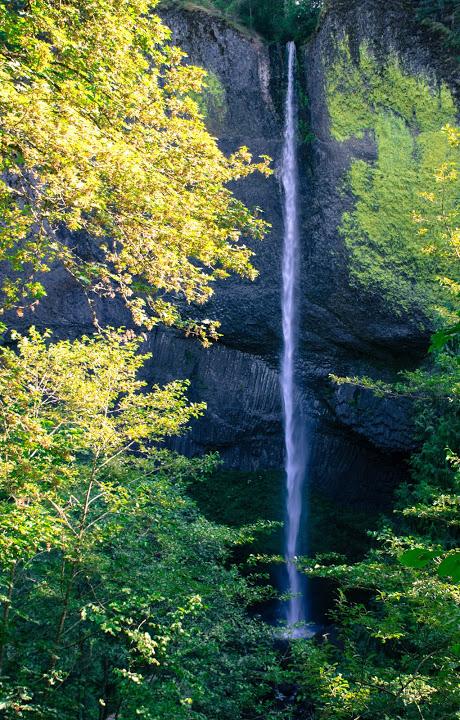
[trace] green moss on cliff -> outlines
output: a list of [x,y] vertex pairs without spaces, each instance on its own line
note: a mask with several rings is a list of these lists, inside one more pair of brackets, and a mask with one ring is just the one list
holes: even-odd
[[[443,289],[435,280],[439,268],[434,268],[432,256],[423,252],[424,238],[417,232],[412,213],[426,213],[426,200],[420,194],[431,190],[435,184],[434,171],[449,158],[450,149],[442,127],[447,123],[455,124],[456,110],[452,95],[444,85],[433,91],[427,79],[404,73],[396,57],[390,57],[386,65],[379,65],[365,46],[361,46],[359,64],[352,60],[347,43],[343,42],[338,49],[337,58],[327,73],[327,97],[331,123],[331,134],[339,142],[370,135],[375,139],[377,154],[375,162],[353,161],[346,179],[346,187],[355,197],[354,208],[344,214],[340,228],[350,254],[350,274],[353,283],[383,296],[396,315],[418,309],[431,316],[435,315]],[[453,205],[458,188],[452,185],[444,203]]]
[[217,74],[206,68],[206,77],[204,83],[202,92],[194,94],[194,98],[199,106],[200,111],[203,115],[212,131],[217,132],[221,127],[225,119],[228,110],[226,94],[226,90]]
[[374,130],[380,119],[389,114],[400,117],[416,132],[438,131],[446,122],[455,122],[456,112],[455,103],[449,90],[444,85],[434,92],[427,79],[410,75],[404,72],[396,56],[390,57],[386,65],[380,66],[364,44],[360,49],[359,65],[353,60],[347,43],[343,41],[339,46],[336,60],[328,71],[327,82],[328,105],[331,117],[331,132],[337,140],[343,141],[353,136],[362,138],[365,130]]

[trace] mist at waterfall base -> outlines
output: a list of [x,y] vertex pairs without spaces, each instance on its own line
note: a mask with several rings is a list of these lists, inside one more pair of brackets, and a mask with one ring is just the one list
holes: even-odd
[[283,152],[281,170],[281,179],[284,202],[284,237],[282,271],[282,314],[283,348],[280,377],[284,416],[286,490],[286,524],[284,553],[286,561],[288,598],[285,611],[286,634],[293,638],[309,634],[307,624],[309,615],[306,578],[296,568],[295,559],[307,549],[302,544],[302,526],[306,519],[304,484],[306,479],[308,460],[308,440],[305,420],[302,416],[300,397],[296,383],[295,368],[298,346],[299,324],[298,310],[299,302],[300,239],[299,234],[299,184],[297,150],[297,115],[295,85],[296,49],[293,41],[287,44],[288,65]]

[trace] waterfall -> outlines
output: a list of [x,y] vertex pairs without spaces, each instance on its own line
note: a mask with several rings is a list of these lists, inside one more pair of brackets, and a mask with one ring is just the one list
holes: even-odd
[[[281,177],[284,195],[284,238],[282,276],[283,281],[282,296],[282,323],[284,343],[280,377],[284,411],[284,424],[286,459],[285,464],[287,486],[285,552],[287,567],[290,597],[287,609],[287,620],[288,628],[298,623],[305,622],[307,617],[306,599],[304,595],[305,579],[296,569],[294,559],[300,551],[300,536],[302,513],[302,490],[306,472],[307,456],[307,445],[295,377],[295,365],[298,337],[298,278],[300,262],[298,196],[298,173],[296,140],[297,118],[295,87],[295,71],[296,51],[294,41],[287,45],[288,61],[288,79],[285,109],[284,141]],[[303,634],[302,628],[290,630],[292,636]]]

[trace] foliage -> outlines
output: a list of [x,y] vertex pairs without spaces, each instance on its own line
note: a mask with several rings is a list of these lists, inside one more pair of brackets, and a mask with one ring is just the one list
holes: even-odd
[[458,442],[460,426],[458,416],[451,416],[438,426],[436,434],[429,436],[421,454],[414,459],[415,486],[403,488],[400,493],[398,520],[394,526],[386,525],[376,536],[379,544],[362,562],[352,565],[309,566],[309,574],[333,579],[341,584],[334,617],[339,629],[340,644],[327,642],[320,647],[298,648],[294,673],[304,695],[311,691],[317,702],[316,718],[348,718],[358,716],[368,719],[393,718],[439,720],[457,717],[460,710],[460,696],[458,680],[460,649],[460,589],[455,568],[446,568],[458,555],[458,498],[459,490],[458,457],[451,453],[445,461],[445,442]]
[[[189,422],[203,413],[205,405],[186,401],[187,382],[149,387],[137,377],[149,355],[142,354],[142,339],[130,331],[107,329],[77,340],[56,342],[32,328],[26,337],[11,333],[12,345],[0,348],[0,709],[3,718],[131,720],[140,716],[151,720],[283,717],[268,704],[280,673],[269,630],[256,618],[249,618],[246,610],[268,592],[230,562],[235,547],[251,541],[264,524],[231,530],[205,520],[188,494],[188,485],[214,471],[218,459],[212,456],[191,461],[160,448],[164,438],[184,432]],[[96,294],[124,297],[137,324],[174,323],[206,339],[217,331],[213,322],[205,329],[180,317],[173,296],[198,304],[210,297],[213,282],[234,272],[253,278],[252,253],[241,241],[242,233],[260,237],[267,226],[234,198],[227,184],[258,169],[267,174],[267,158],[254,166],[245,147],[227,159],[206,130],[200,106],[205,71],[182,64],[183,53],[168,44],[169,33],[143,0],[93,0],[89,3],[17,0],[0,3],[2,150],[0,258],[8,268],[0,306],[21,312],[45,293],[39,275],[58,259],[80,284],[92,308]],[[94,245],[85,258],[77,247],[84,234]],[[207,89],[216,90],[212,76]]]
[[[250,262],[253,252],[241,242],[242,234],[261,237],[267,225],[236,200],[226,185],[257,170],[268,173],[267,158],[254,165],[246,147],[226,159],[207,130],[193,94],[201,92],[205,71],[182,63],[184,53],[167,43],[170,32],[150,10],[152,4],[142,0],[94,0],[83,4],[74,0],[56,3],[51,0],[0,2],[1,51],[0,58],[0,111],[2,119],[0,206],[4,222],[0,236],[0,259],[8,263],[10,272],[3,285],[4,305],[19,305],[20,311],[27,299],[38,300],[45,290],[37,275],[58,258],[81,285],[92,307],[95,293],[112,297],[116,291],[130,306],[135,321],[151,327],[155,322],[182,323],[171,299],[175,295],[198,305],[210,298],[213,282],[233,272],[253,278],[256,273]],[[95,241],[90,258],[82,259],[76,246],[82,230]],[[188,330],[203,335],[206,330],[190,321]],[[73,234],[68,242],[59,230],[63,223]],[[216,326],[208,322],[209,335],[215,334]]]
[[204,83],[201,92],[194,95],[193,96],[197,103],[200,111],[206,121],[206,125],[217,132],[222,126],[228,111],[226,94],[226,90],[217,74],[207,69]]
[[286,42],[290,39],[300,43],[306,42],[316,27],[320,10],[322,6],[322,0],[195,0],[197,4],[209,8],[215,8],[221,12],[227,17],[258,33],[268,40],[276,42]]
[[[376,162],[354,160],[346,180],[346,188],[354,198],[354,208],[344,214],[341,228],[350,256],[351,281],[374,295],[382,296],[394,313],[434,318],[441,324],[453,309],[451,294],[452,286],[439,284],[437,276],[451,272],[453,282],[458,282],[457,268],[439,251],[445,224],[454,229],[458,223],[458,144],[448,142],[450,129],[455,123],[456,112],[452,95],[444,85],[434,91],[426,80],[406,74],[393,56],[381,68],[366,46],[361,46],[359,64],[352,61],[348,46],[344,41],[338,49],[338,55],[327,74],[327,92],[332,134],[341,143],[353,137],[362,138],[370,132],[378,147]],[[414,231],[413,218],[420,220],[418,233]],[[430,231],[431,244],[425,241]],[[432,168],[438,168],[435,177]]]
[[1,599],[3,607],[0,649],[4,717],[70,718],[108,717],[115,713],[118,718],[238,718],[246,707],[259,706],[259,717],[271,717],[265,705],[269,679],[275,671],[275,656],[269,647],[269,634],[257,620],[247,620],[244,607],[259,595],[226,561],[232,546],[250,541],[255,530],[249,528],[232,531],[204,520],[186,493],[187,483],[214,469],[217,460],[211,456],[194,462],[159,449],[163,437],[183,431],[188,421],[203,412],[203,406],[186,403],[182,382],[145,392],[145,384],[135,377],[148,356],[137,353],[141,341],[121,332],[108,331],[90,338],[46,344],[46,338],[33,329],[27,337],[18,337],[18,351],[2,348],[0,369],[1,405]]

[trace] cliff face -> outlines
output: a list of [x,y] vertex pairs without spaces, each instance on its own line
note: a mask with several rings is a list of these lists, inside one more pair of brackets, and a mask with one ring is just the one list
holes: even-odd
[[[421,261],[417,230],[411,216],[413,211],[424,212],[419,193],[431,189],[434,170],[445,157],[446,138],[440,128],[447,123],[456,123],[457,108],[454,99],[459,87],[458,68],[446,59],[438,39],[417,23],[411,0],[354,0],[330,0],[317,33],[303,52],[301,82],[308,97],[308,117],[313,141],[304,152],[304,167],[309,191],[303,198],[305,256],[302,353],[306,383],[316,374],[320,387],[327,371],[346,376],[367,373],[374,377],[391,377],[394,372],[411,366],[424,357],[432,327],[430,305],[435,304],[433,287]],[[381,401],[355,389],[343,387],[323,396],[337,420],[380,447],[406,450],[411,448],[410,408],[402,402]]]
[[[429,157],[422,143],[428,137],[443,150],[437,131],[447,122],[455,122],[456,108],[447,87],[442,87],[443,73],[448,69],[439,62],[436,49],[415,19],[412,4],[406,0],[390,0],[384,3],[373,0],[334,0],[329,3],[318,34],[304,51],[302,80],[308,94],[310,127],[314,140],[305,158],[310,180],[310,193],[304,202],[305,234],[308,249],[305,272],[305,327],[316,333],[332,348],[340,348],[339,363],[345,360],[355,366],[358,353],[367,362],[398,367],[423,353],[432,327],[424,303],[423,288],[417,278],[422,268],[414,267],[413,276],[404,264],[418,261],[415,252],[411,255],[410,238],[418,232],[409,215],[417,208],[417,192],[430,182],[429,171],[411,155],[424,152],[433,174],[436,164],[436,155]],[[316,305],[323,310],[323,326],[318,329]],[[456,88],[456,77],[451,74],[447,77]]]
[[[188,377],[192,380],[191,395],[207,400],[208,408],[207,416],[195,424],[190,434],[175,444],[176,449],[190,453],[217,448],[227,465],[252,471],[260,467],[282,467],[283,455],[281,404],[277,375],[281,323],[280,306],[282,212],[278,181],[275,175],[268,179],[254,175],[235,186],[235,192],[248,206],[261,208],[272,229],[266,240],[253,244],[259,277],[252,283],[234,278],[219,285],[213,298],[206,308],[207,316],[218,317],[222,324],[223,342],[208,350],[173,333],[161,334],[153,342],[154,364],[152,374],[161,381],[178,377]],[[242,33],[222,20],[203,11],[170,10],[163,12],[163,18],[172,31],[172,40],[189,55],[189,61],[206,69],[209,77],[202,108],[206,115],[208,127],[216,135],[223,150],[229,154],[243,144],[248,147],[255,158],[264,153],[278,159],[281,151],[281,125],[272,100],[270,59],[267,47],[258,39]]]
[[[315,37],[300,54],[299,83],[303,135],[307,136],[301,150],[302,184],[302,238],[303,242],[301,348],[299,363],[304,405],[312,426],[311,483],[334,496],[350,500],[374,499],[376,486],[383,496],[405,472],[401,460],[414,446],[410,407],[407,402],[375,398],[371,393],[347,386],[336,388],[329,381],[329,373],[390,378],[401,368],[413,366],[423,357],[432,328],[426,298],[429,290],[417,277],[423,276],[412,241],[415,230],[409,217],[443,150],[438,128],[455,118],[455,107],[443,79],[456,91],[456,77],[436,41],[417,24],[410,0],[355,0],[331,0]],[[216,378],[209,389],[210,415],[196,427],[186,442],[191,450],[216,445],[231,465],[242,467],[276,467],[282,459],[280,404],[276,376],[281,340],[279,303],[282,236],[281,201],[276,177],[268,183],[252,178],[235,190],[246,202],[260,204],[273,228],[257,252],[260,277],[253,286],[233,281],[220,288],[213,305],[223,322],[224,338],[220,348],[204,354],[196,350],[196,377]],[[205,66],[221,83],[228,105],[218,118],[210,98],[209,124],[227,151],[244,142],[255,153],[269,153],[278,166],[281,148],[284,49],[272,50],[270,59],[264,46],[205,14],[175,11],[165,15],[177,41],[189,54],[191,61]],[[429,157],[425,155],[424,143],[438,149]],[[243,391],[232,394],[232,382]],[[378,176],[388,177],[386,185]]]
[[[190,62],[205,68],[209,74],[208,88],[205,92],[202,108],[207,116],[209,130],[218,137],[220,146],[227,154],[243,145],[248,146],[254,157],[265,154],[277,159],[280,154],[281,130],[270,92],[271,69],[268,50],[260,40],[243,34],[220,19],[203,11],[169,10],[161,15],[171,29],[173,41],[188,54]],[[233,279],[220,285],[211,304],[207,306],[206,313],[218,316],[222,324],[225,345],[268,356],[275,362],[279,351],[281,250],[282,222],[278,182],[275,176],[268,180],[257,174],[236,185],[235,190],[248,206],[262,208],[264,217],[272,226],[272,231],[266,240],[252,245],[257,252],[256,265],[260,274],[254,283]]]
[[[423,291],[406,271],[411,261],[402,241],[391,234],[414,199],[405,192],[405,172],[418,173],[409,159],[416,155],[413,143],[449,117],[453,107],[444,91],[433,91],[446,69],[410,21],[409,2],[364,0],[353,3],[336,0],[331,3],[314,40],[300,54],[299,84],[301,88],[302,134],[307,121],[313,141],[302,144],[302,329],[299,368],[305,410],[312,426],[311,482],[334,496],[359,502],[374,500],[376,487],[389,492],[404,472],[401,460],[413,446],[409,408],[404,403],[377,399],[365,392],[346,387],[335,389],[328,379],[329,373],[350,375],[365,372],[384,378],[416,361],[424,352],[431,327],[422,301]],[[222,320],[223,341],[209,350],[173,332],[155,331],[148,340],[153,356],[146,378],[161,383],[173,378],[191,378],[191,396],[208,402],[208,412],[175,447],[188,453],[218,449],[228,466],[251,470],[283,467],[283,446],[280,399],[277,375],[281,343],[280,292],[283,227],[280,189],[276,175],[268,180],[254,175],[236,186],[235,192],[248,206],[260,206],[272,227],[268,237],[255,247],[260,275],[254,283],[233,279],[221,285],[205,312]],[[283,49],[272,49],[204,11],[168,10],[163,14],[177,44],[188,53],[190,62],[203,66],[210,74],[203,103],[209,126],[227,153],[246,144],[255,156],[269,154],[277,167],[281,153]],[[58,336],[72,336],[90,330],[90,318],[78,290],[61,268],[56,268],[47,280],[49,294],[33,316],[34,324],[53,328]],[[102,320],[115,326],[129,322],[123,307],[112,302],[99,308]],[[407,162],[395,166],[390,188],[379,185],[377,176],[390,166],[390,146]],[[394,213],[386,225],[384,206]],[[380,93],[369,100],[369,86]]]
[[[347,108],[346,94],[365,104],[362,85],[369,81],[358,67],[369,57],[375,58],[375,75],[394,63],[399,69],[384,79],[388,86],[376,106],[380,115],[401,115],[397,94],[390,87],[392,82],[408,98],[405,82],[414,81],[417,88],[436,87],[445,69],[411,17],[409,5],[398,0],[384,4],[365,0],[356,3],[331,2],[315,38],[302,52],[299,79],[303,133],[314,137],[301,148],[303,245],[301,349],[299,367],[306,414],[312,418],[312,483],[338,496],[365,495],[370,476],[380,488],[389,488],[403,472],[400,457],[415,447],[408,403],[374,398],[371,393],[348,387],[334,388],[328,374],[349,375],[367,373],[375,377],[392,377],[397,370],[415,363],[424,355],[431,328],[428,313],[418,298],[424,291],[410,281],[404,286],[395,282],[402,274],[399,259],[384,265],[388,247],[379,247],[375,257],[358,258],[342,227],[345,213],[353,213],[359,198],[348,177],[357,160],[370,167],[390,159],[380,149],[377,122],[360,127],[360,117]],[[276,466],[282,456],[280,409],[276,375],[281,339],[279,306],[282,235],[281,201],[276,177],[268,183],[252,178],[235,191],[247,202],[260,204],[273,228],[257,252],[261,275],[254,285],[232,281],[219,289],[213,306],[223,320],[224,338],[218,353],[210,350],[208,357],[214,362],[219,389],[224,385],[222,406],[215,388],[209,390],[213,425],[199,424],[186,443],[216,444],[232,466],[253,467]],[[270,153],[277,167],[281,151],[283,48],[272,51],[270,60],[264,46],[206,14],[173,11],[165,15],[177,42],[188,52],[191,61],[207,68],[222,82],[229,109],[216,121],[211,102],[209,124],[227,151],[244,141],[254,153]],[[267,385],[249,382],[242,403],[235,397],[230,415],[226,417],[225,402],[231,390],[222,378],[220,367],[233,367],[231,377],[238,383],[235,349],[240,350],[271,378]],[[393,188],[396,205],[401,205],[393,224],[405,226],[404,213],[410,216],[412,197],[406,197],[397,184]],[[339,137],[335,126],[345,122],[336,112],[337,101],[343,103],[347,134]],[[268,391],[272,395],[271,414],[259,414],[260,401]],[[390,128],[397,153],[405,129]],[[418,89],[412,88],[407,115],[417,108]],[[436,96],[428,110],[436,124],[439,115]],[[352,271],[361,263],[369,268],[370,279]],[[405,183],[405,166],[395,168],[396,181]],[[375,213],[382,213],[388,199],[382,192]],[[348,74],[355,77],[357,87],[344,85]],[[381,239],[369,237],[362,241],[372,246]],[[410,117],[402,120],[413,133]],[[384,226],[376,228],[383,237],[388,229]],[[372,281],[374,274],[384,279],[380,284]],[[413,295],[415,299],[407,303],[398,301]],[[402,256],[403,266],[413,258]]]

